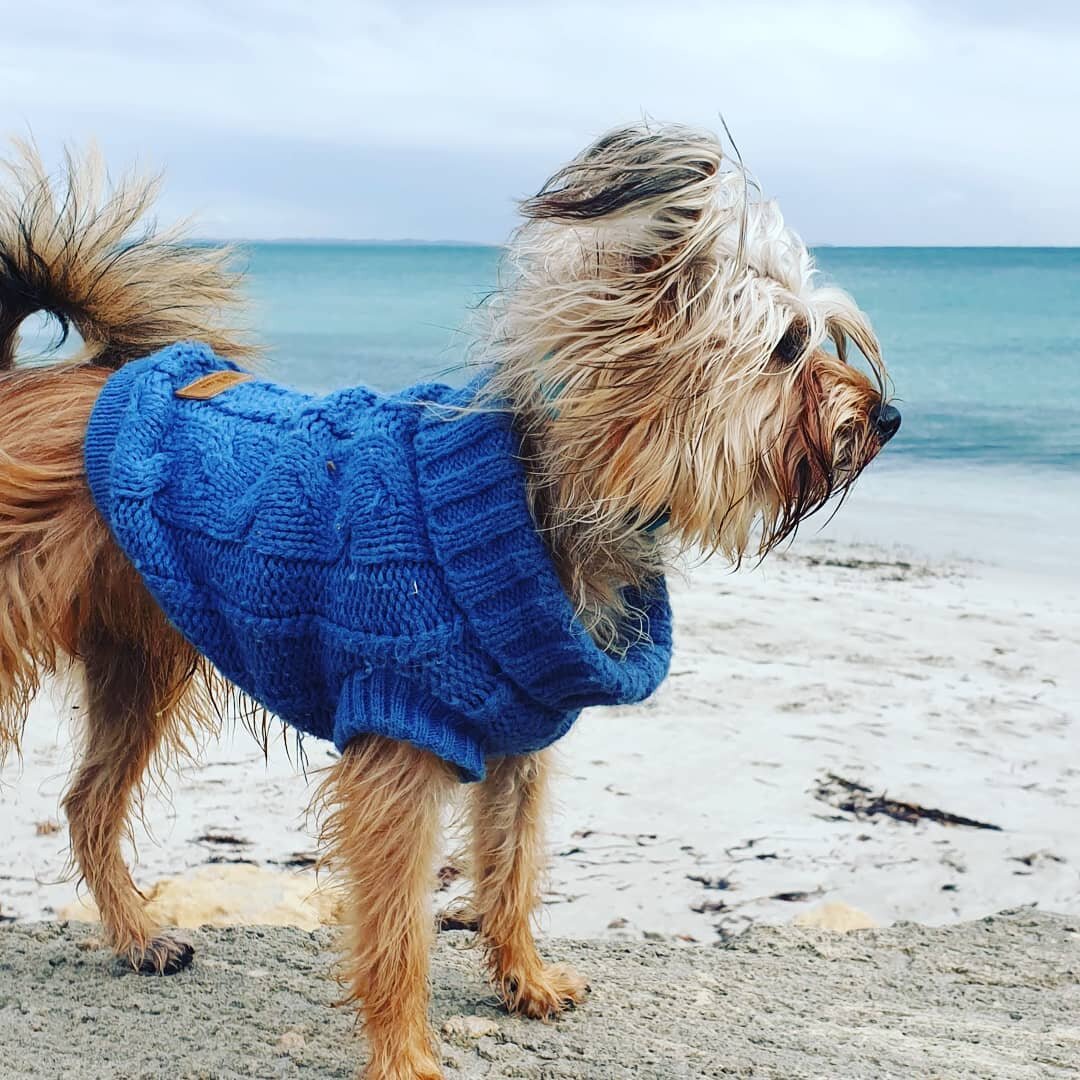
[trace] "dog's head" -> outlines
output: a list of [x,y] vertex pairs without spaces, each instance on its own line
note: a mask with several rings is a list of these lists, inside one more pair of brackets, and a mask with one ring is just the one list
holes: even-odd
[[[899,413],[886,402],[886,376],[877,341],[865,316],[844,292],[816,283],[812,257],[772,203],[761,199],[743,169],[727,161],[715,136],[684,128],[641,125],[615,130],[597,141],[521,205],[526,221],[512,241],[505,267],[510,276],[495,296],[487,345],[498,359],[492,388],[512,403],[553,494],[549,503],[554,528],[572,514],[578,525],[613,532],[647,531],[661,521],[681,544],[718,551],[736,560],[749,551],[764,553],[788,536],[803,518],[846,489],[899,427]],[[869,374],[848,363],[852,344],[865,359]]]

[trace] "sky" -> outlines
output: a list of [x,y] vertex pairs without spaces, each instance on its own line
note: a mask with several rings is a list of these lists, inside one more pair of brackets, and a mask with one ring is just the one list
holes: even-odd
[[1080,4],[1006,0],[741,2],[679,0],[515,3],[334,0],[218,0],[214,2],[38,0],[6,10],[0,45],[0,134],[33,135],[51,161],[63,146],[97,139],[115,173],[132,164],[166,173],[161,218],[194,215],[199,235],[234,238],[404,238],[499,243],[515,223],[515,200],[533,193],[550,173],[605,129],[646,116],[718,129],[722,112],[750,169],[810,244],[1080,244]]

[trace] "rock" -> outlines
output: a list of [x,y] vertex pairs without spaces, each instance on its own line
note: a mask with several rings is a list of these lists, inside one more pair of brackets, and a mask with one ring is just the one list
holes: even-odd
[[[298,927],[310,930],[335,922],[335,900],[328,891],[317,888],[313,873],[269,869],[249,864],[212,864],[177,878],[163,879],[144,889],[151,917],[162,926],[197,928],[204,925],[221,926],[253,924]],[[83,922],[99,922],[97,909],[88,897],[58,911],[59,918]]]
[[498,1023],[492,1019],[469,1015],[456,1015],[448,1018],[443,1024],[441,1029],[444,1036],[460,1045],[467,1045],[471,1042],[497,1033],[499,1029]]
[[793,924],[797,926],[822,929],[840,932],[877,928],[878,924],[872,917],[860,910],[842,902],[825,902],[795,917]]
[[498,1057],[498,1044],[495,1039],[490,1036],[485,1036],[476,1041],[476,1050],[477,1056],[486,1061],[495,1061]]
[[279,1038],[277,1042],[278,1049],[281,1053],[291,1055],[302,1051],[306,1044],[306,1040],[303,1034],[295,1029],[291,1029],[284,1032]]

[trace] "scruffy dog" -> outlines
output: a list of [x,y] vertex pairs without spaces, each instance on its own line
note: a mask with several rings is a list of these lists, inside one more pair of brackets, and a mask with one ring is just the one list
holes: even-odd
[[[78,765],[64,800],[75,860],[98,905],[109,944],[138,971],[171,974],[190,964],[192,950],[150,923],[120,851],[147,777],[216,729],[223,678],[296,728],[335,740],[341,752],[318,792],[325,858],[346,889],[347,985],[366,1022],[369,1078],[433,1078],[442,1074],[427,1014],[433,871],[442,810],[460,780],[468,780],[472,889],[470,908],[494,981],[509,1010],[544,1019],[583,999],[586,983],[571,970],[542,963],[530,930],[542,872],[547,750],[586,705],[640,700],[665,676],[671,645],[664,571],[682,551],[763,556],[834,495],[843,493],[899,426],[873,330],[848,295],[817,283],[808,250],[709,133],[640,124],[601,137],[527,200],[476,343],[480,373],[465,391],[423,385],[389,397],[354,388],[318,399],[279,387],[236,367],[255,351],[232,326],[239,295],[224,252],[137,228],[155,188],[135,179],[109,186],[97,161],[71,162],[62,183],[51,183],[33,152],[22,151],[0,203],[0,750],[18,746],[29,703],[45,677],[73,663],[85,689]],[[85,346],[74,361],[22,368],[15,364],[18,325],[39,309],[77,327]],[[850,344],[866,358],[872,378],[846,362]]]

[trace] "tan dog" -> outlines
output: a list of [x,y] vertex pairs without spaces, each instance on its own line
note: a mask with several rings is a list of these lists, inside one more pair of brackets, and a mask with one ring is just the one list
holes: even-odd
[[[872,329],[848,296],[816,284],[809,252],[710,135],[677,127],[634,126],[613,131],[552,177],[522,208],[526,220],[508,249],[500,288],[486,305],[476,353],[492,372],[474,407],[510,408],[519,431],[533,516],[567,593],[595,642],[617,657],[644,631],[623,603],[626,587],[654,580],[683,550],[701,548],[732,560],[769,551],[834,494],[843,493],[900,424],[884,397],[885,373]],[[200,728],[216,729],[221,685],[208,665],[165,618],[94,508],[83,469],[83,442],[90,410],[112,369],[182,338],[200,338],[225,357],[244,358],[254,352],[229,324],[240,295],[220,250],[182,245],[174,234],[130,236],[151,200],[154,186],[134,181],[105,189],[96,163],[72,163],[58,192],[27,152],[0,200],[0,751],[18,744],[29,704],[44,678],[71,660],[82,673],[85,690],[80,762],[64,801],[75,860],[99,907],[110,945],[140,971],[169,973],[188,966],[192,951],[149,923],[119,847],[148,771],[187,751]],[[347,984],[364,1017],[372,1080],[439,1077],[439,1054],[427,1017],[432,884],[442,808],[457,786],[445,762],[409,744],[369,735],[350,743],[317,794],[326,859],[347,889]],[[509,1010],[544,1019],[583,999],[586,985],[576,973],[542,963],[530,923],[539,898],[548,760],[541,754],[489,761],[487,778],[469,789],[473,888],[470,905],[495,983]],[[76,326],[86,346],[76,361],[25,369],[14,367],[18,325],[40,309]],[[849,342],[869,361],[873,379],[846,362]]]

